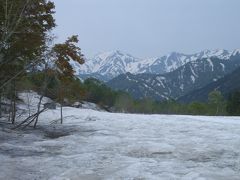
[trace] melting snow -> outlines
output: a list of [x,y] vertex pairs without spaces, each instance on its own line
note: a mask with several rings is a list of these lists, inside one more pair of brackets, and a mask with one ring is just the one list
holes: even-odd
[[197,77],[198,77],[198,76],[193,69],[191,65],[190,67],[191,71],[194,76]]
[[74,180],[80,179],[87,180],[104,179],[108,180],[121,179],[165,179],[169,180],[176,179],[224,179],[239,180],[240,174],[240,117],[216,117],[155,115],[115,114],[85,109],[80,109],[64,107],[64,125],[55,124],[49,125],[49,123],[59,118],[60,114],[60,109],[48,111],[41,115],[38,129],[34,131],[30,129],[23,131],[13,131],[2,127],[0,130],[0,179],[22,179],[26,180],[39,179],[63,180],[68,179]]
[[180,88],[183,92],[184,87],[183,83],[182,85],[181,83]]
[[212,71],[214,71],[214,66],[211,60],[211,59],[208,58],[207,60],[209,64],[211,67]]
[[191,76],[191,79],[194,84],[195,82],[195,78],[192,74]]
[[225,71],[225,65],[222,63],[219,64],[222,66],[223,71]]
[[232,56],[237,56],[235,55],[240,54],[240,49],[237,49],[232,52]]

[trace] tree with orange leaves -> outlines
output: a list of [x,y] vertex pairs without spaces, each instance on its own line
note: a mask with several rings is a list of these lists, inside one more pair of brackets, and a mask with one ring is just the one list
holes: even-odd
[[59,83],[59,87],[58,96],[59,100],[61,103],[61,123],[63,123],[63,115],[62,106],[64,102],[64,96],[69,93],[68,92],[68,88],[66,88],[66,86],[70,86],[71,80],[74,76],[75,71],[74,70],[70,62],[73,61],[77,62],[77,63],[81,64],[85,63],[83,54],[81,53],[81,49],[77,46],[78,40],[78,36],[73,36],[69,38],[68,38],[65,43],[61,44],[56,44],[53,48],[53,53],[55,61],[57,78]]

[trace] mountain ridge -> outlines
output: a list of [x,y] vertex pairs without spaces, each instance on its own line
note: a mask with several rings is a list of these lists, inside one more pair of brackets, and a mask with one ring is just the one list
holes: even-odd
[[210,83],[214,82],[235,70],[236,68],[240,66],[240,53],[235,53],[233,57],[233,55],[227,60],[220,59],[215,57],[202,59],[195,61],[191,61],[175,70],[168,73],[156,75],[152,74],[136,74],[136,75],[129,73],[120,75],[106,83],[108,86],[116,90],[121,90],[126,91],[131,94],[134,98],[138,99],[147,98],[151,98],[159,101],[169,99],[176,99],[194,90],[205,86]]
[[240,68],[237,68],[237,69],[223,77],[214,82],[210,83],[203,87],[198,89],[196,89],[187,94],[179,98],[176,100],[182,103],[187,103],[195,101],[198,102],[207,102],[209,93],[215,90],[217,90],[221,92],[223,96],[224,96],[227,98],[229,94],[240,90]]
[[80,66],[76,64],[73,64],[76,73],[79,77],[84,79],[90,77],[95,77],[101,79],[99,80],[107,81],[118,76],[118,75],[127,73],[128,72],[135,74],[147,73],[154,74],[162,74],[170,72],[175,70],[181,66],[189,62],[194,61],[201,59],[206,58],[216,57],[220,59],[226,60],[234,54],[240,53],[240,48],[233,51],[229,51],[222,49],[217,49],[215,50],[205,50],[198,53],[190,54],[190,55],[182,53],[174,52],[168,54],[164,56],[152,58],[144,58],[146,59],[137,58],[129,54],[118,51],[112,51],[98,54],[93,58],[86,60],[86,63]]

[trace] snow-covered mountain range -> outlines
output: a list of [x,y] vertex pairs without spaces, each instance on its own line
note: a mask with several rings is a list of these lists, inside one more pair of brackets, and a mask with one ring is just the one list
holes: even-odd
[[120,90],[125,91],[129,93],[137,99],[146,98],[151,98],[157,100],[176,99],[187,94],[192,91],[203,87],[210,83],[214,82],[235,70],[236,68],[240,66],[240,53],[235,51],[228,59],[221,59],[217,57],[205,58],[200,59],[195,61],[191,61],[168,73],[160,74],[134,74],[128,73],[120,75],[113,79],[107,82],[108,86],[116,90]]
[[222,50],[221,48],[216,50],[205,50],[198,53],[193,54],[189,55],[181,53],[174,52],[169,54],[165,56],[153,58],[141,59],[125,53],[118,51],[107,52],[96,55],[93,59],[87,59],[85,64],[81,65],[73,64],[76,72],[81,78],[94,77],[104,81],[107,81],[121,74],[124,74],[128,72],[132,74],[139,74],[143,73],[156,74],[162,74],[173,71],[187,63],[193,61],[199,60],[199,59],[215,57],[219,59],[226,60],[231,56],[235,54],[240,53],[240,49],[232,51]]

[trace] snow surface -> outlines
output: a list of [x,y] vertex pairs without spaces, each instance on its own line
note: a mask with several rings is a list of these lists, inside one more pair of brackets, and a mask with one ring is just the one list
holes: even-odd
[[[11,130],[9,125],[0,120],[0,180],[4,179],[35,180],[39,179],[62,180],[93,180],[104,179],[109,180],[122,179],[126,180],[145,179],[162,179],[173,180],[177,179],[190,180],[199,180],[210,179],[224,180],[228,179],[235,180],[239,180],[240,174],[240,117],[174,116],[176,115],[145,115],[110,113],[93,110],[88,108],[96,108],[94,104],[85,102],[83,109],[68,107],[64,107],[64,125],[59,125],[60,111],[59,107],[55,110],[49,110],[45,112],[40,116],[38,129],[34,130],[31,128],[24,130]],[[34,92],[25,93],[19,93],[19,97],[24,101],[17,106],[19,110],[30,108],[31,113],[34,113],[40,96]],[[42,103],[51,102],[50,98],[44,98]]]
[[180,179],[191,179],[198,180],[211,179],[224,180],[228,179],[235,180],[239,180],[240,174],[240,117],[213,117],[162,115],[145,115],[115,114],[87,109],[81,109],[66,107],[64,109],[64,125],[49,123],[60,117],[60,110],[50,110],[41,115],[38,128],[37,130],[13,131],[1,125],[0,134],[0,179],[22,179],[26,180],[39,179],[64,180],[71,179],[93,180],[104,179],[109,180],[122,179],[126,180],[137,179],[167,179],[171,180]]

